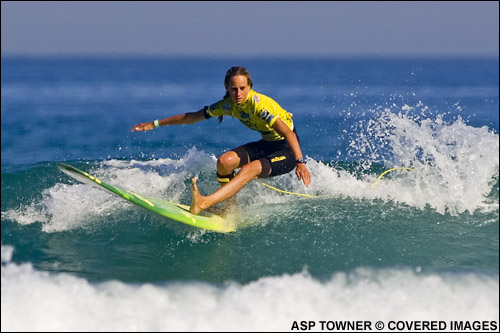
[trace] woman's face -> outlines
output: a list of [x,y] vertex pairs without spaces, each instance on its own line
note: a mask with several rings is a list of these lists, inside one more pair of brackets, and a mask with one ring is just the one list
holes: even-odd
[[248,84],[247,77],[242,75],[237,75],[230,78],[229,83],[226,87],[227,92],[228,92],[230,97],[236,104],[240,104],[245,101],[251,88]]

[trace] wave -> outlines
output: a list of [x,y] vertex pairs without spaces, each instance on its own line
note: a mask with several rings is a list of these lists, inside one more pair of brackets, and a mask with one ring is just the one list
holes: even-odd
[[[493,166],[487,168],[482,161],[484,172],[476,171],[473,176],[452,174],[453,170],[443,170],[442,174],[430,167],[417,167],[412,171],[395,171],[377,181],[378,172],[384,169],[376,165],[361,175],[356,171],[361,165],[324,163],[309,159],[308,166],[313,176],[312,184],[306,188],[292,173],[271,179],[253,181],[238,194],[238,201],[243,205],[242,215],[250,220],[257,206],[262,213],[262,206],[272,204],[284,204],[289,202],[304,203],[320,206],[337,202],[341,199],[366,200],[374,204],[395,203],[421,210],[430,208],[440,214],[486,214],[498,211],[498,175],[491,175]],[[73,163],[104,181],[148,196],[188,204],[190,203],[190,179],[196,175],[200,178],[199,185],[201,192],[208,194],[219,188],[214,176],[216,157],[193,148],[179,159],[162,159],[143,161],[112,160],[88,162],[82,167],[80,162]],[[100,219],[129,210],[130,204],[105,192],[72,180],[61,175],[56,183],[46,188],[28,204],[24,203],[15,208],[8,209],[2,212],[2,219],[8,219],[23,224],[41,222],[43,231],[48,232],[85,228]],[[300,197],[280,193],[262,185],[261,182],[291,192],[317,196],[321,199],[304,199]],[[58,173],[55,163],[50,169],[45,167],[28,172],[41,173],[40,177],[47,173]]]
[[[374,203],[393,203],[421,210],[429,209],[442,215],[487,214],[498,212],[499,196],[499,136],[485,126],[479,128],[468,125],[461,117],[445,121],[445,115],[430,116],[429,108],[419,102],[414,106],[404,105],[400,108],[395,104],[374,109],[369,119],[355,121],[349,132],[345,131],[349,144],[348,158],[354,162],[320,161],[307,158],[312,177],[312,184],[306,188],[292,173],[269,179],[252,181],[237,196],[250,216],[256,206],[299,201],[303,198],[282,194],[265,187],[261,183],[292,192],[321,197],[331,203],[343,198],[368,201]],[[18,179],[19,187],[33,188],[30,178],[45,180],[46,186],[34,195],[27,195],[29,203],[23,202],[2,212],[2,219],[14,220],[23,225],[41,221],[44,232],[67,230],[85,226],[100,218],[126,210],[127,203],[88,186],[75,183],[59,173],[53,161],[24,171],[7,175]],[[189,204],[191,200],[190,179],[198,175],[200,191],[205,194],[214,192],[218,187],[215,176],[216,157],[192,147],[182,157],[145,160],[112,159],[101,161],[73,162],[76,166],[112,184],[149,196]],[[388,169],[394,169],[379,180],[378,176]],[[320,201],[318,208],[326,203]]]
[[494,209],[492,205],[498,205],[499,149],[499,136],[486,126],[478,128],[469,125],[459,116],[451,120],[445,120],[446,115],[442,114],[431,116],[429,108],[419,101],[415,106],[403,105],[400,109],[396,104],[386,107],[381,106],[374,110],[371,119],[358,121],[351,127],[350,144],[350,157],[358,161],[363,170],[370,169],[373,165],[380,164],[388,168],[400,167],[413,168],[412,172],[403,171],[406,185],[401,186],[401,182],[384,182],[380,185],[394,195],[387,198],[403,202],[411,206],[420,208],[428,206],[443,214],[448,213],[455,215],[467,212],[471,213],[483,209],[489,210]]
[[90,283],[86,280],[64,273],[52,274],[34,269],[30,263],[16,264],[10,261],[14,248],[2,245],[2,296],[1,301],[2,331],[99,331],[283,331],[291,329],[294,321],[312,321],[349,320],[380,321],[438,320],[445,321],[458,320],[491,321],[499,319],[499,284],[498,275],[486,275],[467,273],[423,273],[418,269],[379,269],[359,268],[347,273],[339,272],[324,280],[314,279],[305,269],[301,273],[264,277],[246,284],[227,282],[221,285],[192,281],[160,283],[131,284],[113,280],[100,283]]

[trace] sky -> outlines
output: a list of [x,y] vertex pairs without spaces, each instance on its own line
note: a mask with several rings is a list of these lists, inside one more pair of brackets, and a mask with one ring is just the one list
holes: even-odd
[[45,56],[50,55],[117,55],[162,56],[209,56],[213,57],[236,56],[474,56],[499,56],[499,1],[331,1],[220,1],[150,1],[1,1],[1,55]]

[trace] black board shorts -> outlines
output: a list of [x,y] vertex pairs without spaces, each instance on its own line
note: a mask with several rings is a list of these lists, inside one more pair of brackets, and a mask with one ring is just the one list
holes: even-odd
[[274,176],[285,174],[295,169],[296,166],[295,157],[291,148],[286,140],[272,141],[259,140],[259,141],[247,143],[232,150],[240,157],[240,167],[254,160],[260,160],[262,165],[262,171],[259,178],[273,177]]

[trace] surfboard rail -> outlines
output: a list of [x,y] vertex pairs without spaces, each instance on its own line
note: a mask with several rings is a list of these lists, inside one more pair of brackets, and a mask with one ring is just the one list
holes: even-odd
[[57,166],[62,172],[79,181],[90,185],[99,189],[104,190],[155,213],[173,220],[202,229],[224,233],[236,231],[235,222],[214,214],[203,212],[203,215],[195,215],[189,212],[189,206],[154,198],[151,198],[138,193],[105,183],[98,178],[73,166],[59,162]]

